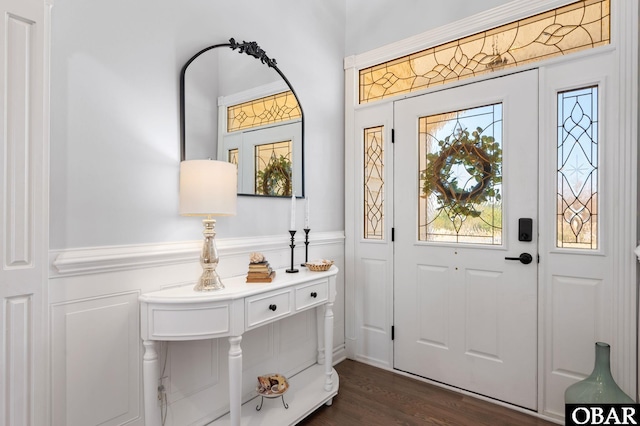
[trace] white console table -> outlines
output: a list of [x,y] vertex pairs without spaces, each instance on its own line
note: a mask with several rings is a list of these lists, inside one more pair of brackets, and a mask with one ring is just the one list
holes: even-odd
[[[161,422],[158,402],[159,368],[157,341],[184,341],[228,337],[230,345],[229,354],[229,390],[230,410],[227,416],[216,420],[216,424],[229,424],[233,426],[244,424],[257,424],[254,417],[260,417],[258,424],[294,424],[323,404],[331,405],[332,399],[338,392],[339,382],[338,376],[332,366],[333,334],[333,305],[336,295],[336,276],[338,269],[334,266],[327,272],[312,272],[302,267],[298,273],[288,274],[284,269],[276,271],[276,277],[272,283],[246,283],[244,276],[223,279],[225,289],[212,292],[195,292],[192,284],[143,294],[139,297],[141,317],[141,336],[145,350],[143,360],[144,394],[144,412],[147,426],[160,426]],[[243,333],[311,308],[318,309],[318,363],[289,379],[290,387],[286,394],[290,409],[285,410],[281,403],[278,410],[264,408],[257,412],[253,404],[242,405],[242,350],[240,345]]]

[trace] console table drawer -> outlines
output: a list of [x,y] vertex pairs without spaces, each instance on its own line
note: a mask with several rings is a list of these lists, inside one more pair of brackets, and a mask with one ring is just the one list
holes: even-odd
[[328,281],[324,280],[322,281],[300,286],[295,289],[295,307],[296,311],[308,308],[315,305],[324,304],[328,298]]
[[150,338],[162,340],[182,340],[205,339],[229,335],[231,330],[231,307],[229,303],[221,303],[217,304],[184,306],[180,305],[150,306],[149,311],[150,316],[148,321]]
[[291,290],[287,290],[281,292],[255,296],[246,299],[246,313],[247,317],[246,326],[247,330],[281,318],[290,315],[292,312]]

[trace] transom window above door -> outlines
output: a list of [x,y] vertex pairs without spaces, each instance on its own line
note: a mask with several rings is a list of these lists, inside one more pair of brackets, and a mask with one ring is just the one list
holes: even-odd
[[301,118],[301,112],[300,107],[292,91],[288,91],[267,96],[227,107],[227,131],[232,132],[244,129],[247,129],[294,119]]
[[610,0],[583,0],[485,31],[363,69],[359,70],[359,103],[366,103],[447,83],[496,71],[600,46],[610,43]]

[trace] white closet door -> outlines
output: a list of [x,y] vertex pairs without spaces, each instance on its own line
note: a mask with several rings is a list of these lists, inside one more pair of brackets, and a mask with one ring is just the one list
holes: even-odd
[[0,72],[0,224],[1,257],[0,272],[0,328],[3,334],[0,338],[0,425],[7,426],[46,424],[46,371],[47,343],[46,332],[48,224],[48,54],[48,6],[41,0],[9,0],[2,2],[0,26],[2,49]]

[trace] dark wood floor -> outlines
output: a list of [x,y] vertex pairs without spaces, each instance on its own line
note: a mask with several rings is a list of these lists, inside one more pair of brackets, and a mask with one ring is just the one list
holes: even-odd
[[527,426],[556,425],[507,408],[435,386],[404,376],[346,359],[335,367],[339,375],[340,385],[338,396],[334,398],[332,407],[323,406],[299,424],[309,426],[337,425],[341,426],[360,425],[449,425],[462,426],[466,425],[481,426]]

